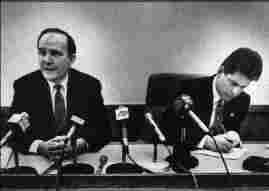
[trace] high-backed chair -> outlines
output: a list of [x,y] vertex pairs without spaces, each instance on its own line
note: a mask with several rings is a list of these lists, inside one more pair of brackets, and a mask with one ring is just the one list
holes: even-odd
[[[148,80],[146,96],[146,107],[150,109],[156,122],[159,123],[162,117],[162,114],[168,104],[174,99],[176,95],[180,90],[185,79],[186,80],[193,79],[201,77],[205,77],[207,75],[202,74],[198,74],[190,73],[192,74],[180,73],[154,73],[152,74],[151,74]],[[148,132],[144,132],[144,136],[147,139],[153,135],[148,135],[153,133],[152,131],[148,130],[146,131]]]
[[173,73],[153,73],[155,74],[151,74],[148,80],[147,92],[146,97],[146,105],[149,106],[166,106],[172,98],[173,99],[176,94],[180,89],[182,85],[182,81],[190,79],[193,79],[201,77],[205,77],[207,75],[199,74],[193,74]]

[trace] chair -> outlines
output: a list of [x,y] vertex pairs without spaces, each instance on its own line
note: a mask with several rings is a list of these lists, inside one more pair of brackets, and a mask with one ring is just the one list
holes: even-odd
[[166,73],[156,73],[150,75],[148,82],[146,98],[146,105],[152,107],[161,106],[165,106],[171,101],[182,86],[182,81],[201,77],[205,77],[207,75],[200,74],[196,74]]
[[[182,73],[154,73],[149,76],[147,87],[146,98],[146,106],[152,113],[153,117],[157,124],[159,124],[162,118],[162,114],[166,108],[166,107],[175,97],[182,87],[182,83],[184,80],[188,80],[207,76],[203,74],[196,74],[192,73],[188,74]],[[153,131],[148,128],[145,128],[144,132],[140,133],[142,134],[142,138],[146,140],[151,142],[153,140],[151,140],[153,136]]]
[[[206,75],[198,74],[162,73],[156,73],[150,75],[148,82],[146,98],[146,106],[151,112],[157,124],[159,124],[162,119],[163,112],[164,112],[168,104],[172,102],[180,91],[184,82],[182,81],[203,77]],[[187,169],[193,168],[198,165],[198,159],[192,156],[191,155],[189,149],[185,145],[177,144],[173,146],[173,154],[168,156],[165,160],[169,162],[172,168],[176,172],[185,172],[183,166]],[[149,135],[146,141],[152,142],[156,144],[156,137],[154,134],[153,130],[148,130],[151,128],[145,128],[148,132],[144,133]],[[181,130],[185,131],[184,129]]]

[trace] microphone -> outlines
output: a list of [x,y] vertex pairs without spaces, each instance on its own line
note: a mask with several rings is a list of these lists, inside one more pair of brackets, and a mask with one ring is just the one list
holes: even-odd
[[159,129],[157,124],[156,123],[153,119],[153,117],[151,113],[150,112],[146,112],[148,113],[145,113],[145,117],[148,121],[154,128],[155,133],[157,134],[159,139],[161,142],[165,142],[166,140],[165,136],[163,134],[160,129]]
[[[8,120],[7,126],[9,129],[9,130],[6,134],[1,140],[0,144],[0,148],[6,144],[13,136],[16,136],[16,133],[19,131],[25,133],[27,129],[30,125],[29,120],[29,114],[25,112],[20,113],[12,114],[12,115]],[[26,166],[20,166],[19,163],[19,156],[18,152],[16,148],[12,148],[14,152],[14,156],[13,158],[15,163],[15,167],[5,169],[4,173],[11,174],[32,174],[37,175],[37,174],[36,170],[32,167]]]
[[191,107],[193,104],[191,97],[185,94],[183,94],[177,98],[176,99],[175,104],[174,102],[175,109],[179,109],[175,111],[180,111],[181,108],[182,110],[187,112],[187,113],[198,126],[201,130],[210,136],[213,140],[222,161],[224,165],[227,175],[229,178],[230,183],[232,184],[231,181],[231,176],[230,172],[222,153],[219,148],[217,143],[214,137],[210,131],[207,127],[201,120],[191,109]]
[[121,121],[122,121],[122,129],[121,127],[122,135],[122,140],[123,144],[127,149],[128,145],[128,139],[127,132],[126,123],[127,122],[123,121],[129,119],[129,114],[128,107],[123,106],[119,106],[119,108],[115,110],[116,116],[116,120]]
[[9,130],[3,137],[0,142],[0,148],[5,145],[8,141],[17,131],[21,130],[22,132],[26,132],[26,130],[30,125],[29,120],[28,122],[29,115],[25,112],[23,112],[19,114],[14,114],[9,118],[7,126],[8,126]]
[[72,124],[70,129],[67,134],[67,139],[71,139],[71,137],[73,137],[75,133],[77,126],[78,125],[83,126],[85,122],[86,121],[81,118],[75,115],[72,115],[71,120],[70,118],[71,124]]
[[190,97],[190,96],[183,94],[177,98],[174,104],[175,111],[179,113],[182,111],[186,111],[186,112],[193,120],[204,132],[208,134],[210,131],[207,127],[196,114],[192,111],[191,106],[192,108],[193,103]]
[[99,159],[99,165],[97,171],[96,169],[96,174],[99,175],[101,175],[103,173],[103,169],[105,165],[106,165],[108,161],[108,157],[105,155],[101,155]]
[[[116,115],[116,119],[117,121],[121,121],[122,142],[122,162],[116,163],[111,165],[107,167],[106,171],[108,174],[117,173],[142,173],[144,169],[142,167],[138,166],[136,162],[132,159],[129,153],[128,139],[127,132],[126,124],[126,120],[129,119],[129,114],[128,107],[123,106],[119,106],[118,109],[115,110]],[[125,161],[127,156],[134,164]]]
[[[157,161],[157,155],[158,157],[157,150],[158,152],[157,145],[158,147],[156,139],[153,144],[153,163],[151,162],[144,162],[142,166],[144,166],[148,169],[149,169],[154,172],[165,172],[169,170],[169,163],[165,161]],[[151,124],[149,125],[153,126],[154,130],[157,135],[159,140],[163,143],[167,140],[159,128],[156,122],[154,121],[152,113],[149,111],[148,110],[145,114],[145,115],[146,120]],[[166,144],[165,146],[167,150],[168,149],[169,151],[169,149]]]
[[71,140],[72,153],[73,163],[72,163],[62,166],[63,154],[60,159],[57,163],[58,170],[57,175],[59,178],[61,175],[62,174],[86,174],[90,174],[94,173],[94,169],[91,164],[78,163],[76,157],[78,153],[77,154],[76,147],[76,131],[79,126],[81,127],[85,124],[85,120],[75,115],[72,115],[70,119],[71,123],[71,127],[67,133],[65,141]]
[[71,122],[71,127],[68,132],[66,136],[65,143],[68,140],[72,141],[71,142],[71,146],[73,150],[73,161],[75,165],[76,162],[76,142],[75,133],[78,125],[81,126],[83,126],[85,122],[85,120],[84,120],[79,117],[75,115],[72,115],[70,120]]

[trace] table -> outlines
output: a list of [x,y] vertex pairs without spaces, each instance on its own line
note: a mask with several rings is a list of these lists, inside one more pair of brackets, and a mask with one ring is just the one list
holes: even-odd
[[[62,180],[63,187],[67,189],[70,188],[124,188],[163,188],[167,189],[182,188],[193,188],[194,186],[193,181],[190,175],[186,173],[176,173],[171,170],[167,172],[162,172],[151,174],[146,173],[140,174],[110,174],[94,175],[90,174],[68,175],[63,175]],[[260,188],[263,190],[269,190],[269,173],[264,173],[252,172],[242,169],[242,162],[250,155],[269,157],[269,149],[264,146],[269,143],[261,142],[249,142],[244,144],[244,147],[248,150],[246,154],[239,159],[235,160],[226,160],[230,171],[232,175],[233,186],[241,189],[252,188],[249,190],[254,190]],[[197,179],[198,180],[199,188],[225,188],[229,187],[225,181],[226,175],[224,167],[220,159],[215,157],[193,154],[199,161],[199,165],[195,168],[191,170]],[[41,175],[43,176],[25,175],[15,175],[1,174],[1,183],[3,187],[10,188],[53,188],[55,184],[55,175],[51,174]],[[111,143],[96,153],[89,153],[83,154],[78,157],[78,161],[90,164],[96,168],[97,168],[99,159],[101,155],[106,155],[108,158],[108,163],[106,164],[104,169],[110,165],[121,161],[121,145],[118,143]],[[130,152],[133,158],[140,164],[151,161],[153,156],[153,146],[150,144],[130,143]],[[42,157],[33,155],[24,155],[20,154],[19,156],[21,165],[28,166],[35,166],[48,164],[46,160]],[[158,161],[162,161],[168,154],[163,145],[158,145]],[[14,165],[11,160],[9,163],[10,166]]]

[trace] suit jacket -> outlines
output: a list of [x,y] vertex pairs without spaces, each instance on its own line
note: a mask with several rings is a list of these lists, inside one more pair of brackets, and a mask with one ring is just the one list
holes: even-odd
[[[182,89],[178,92],[177,97],[183,93],[187,94],[191,96],[193,100],[193,110],[196,115],[204,122],[207,127],[209,126],[212,111],[213,103],[213,94],[212,85],[214,77],[213,76],[196,79],[183,81],[182,84]],[[186,130],[186,144],[192,147],[197,145],[201,139],[205,134],[193,121],[188,115],[180,116],[173,111],[172,106],[172,102],[175,100],[171,100],[171,104],[169,104],[166,110],[163,115],[163,118],[161,122],[161,127],[168,138],[168,143],[173,144],[179,142],[180,138],[180,128],[185,126]],[[247,114],[250,103],[250,96],[244,92],[237,97],[231,100],[224,105],[223,123],[226,130],[234,130],[239,133],[240,124]]]
[[[39,70],[23,76],[14,82],[14,95],[12,105],[12,113],[28,112],[30,119],[30,125],[25,134],[19,134],[16,141],[16,147],[23,152],[28,151],[29,147],[34,140],[39,139],[46,141],[58,135],[67,133],[70,128],[70,124],[65,127],[61,132],[56,132],[55,121],[53,111],[53,107],[50,94],[49,85]],[[97,150],[107,143],[110,139],[111,134],[111,130],[109,129],[108,122],[101,92],[101,83],[96,78],[73,69],[69,69],[69,78],[67,84],[67,119],[70,119],[73,114],[85,120],[85,124],[82,128],[77,128],[77,136],[85,139],[93,150]]]

